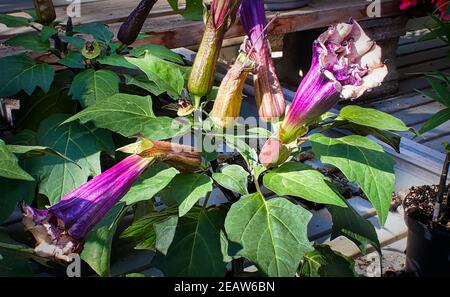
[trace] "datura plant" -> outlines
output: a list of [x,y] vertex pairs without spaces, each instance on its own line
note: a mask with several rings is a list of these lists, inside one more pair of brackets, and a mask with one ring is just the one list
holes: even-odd
[[[142,0],[120,28],[117,36],[102,23],[81,24],[55,15],[51,1],[35,1],[36,12],[27,11],[28,16],[0,15],[0,22],[10,28],[22,27],[21,32],[4,42],[16,54],[0,58],[0,94],[2,109],[16,106],[0,124],[0,275],[20,275],[24,271],[60,275],[77,254],[84,263],[81,275],[117,276],[111,267],[123,261],[122,255],[135,254],[148,262],[138,264],[158,269],[165,276],[244,276],[243,266],[256,266],[255,276],[356,276],[354,260],[343,255],[333,245],[333,239],[342,236],[354,242],[364,254],[369,245],[381,252],[375,227],[358,213],[347,199],[354,195],[366,197],[376,211],[381,227],[387,221],[395,181],[394,162],[378,142],[383,141],[397,150],[400,140],[396,133],[409,131],[403,122],[383,112],[354,105],[338,106],[340,100],[353,100],[381,84],[388,71],[382,61],[382,51],[356,21],[334,24],[313,43],[314,55],[310,71],[304,78],[288,110],[273,64],[268,38],[271,22],[266,19],[262,1],[213,0],[204,8],[189,1],[183,12],[171,1],[172,7],[188,19],[193,19],[194,6],[200,16],[205,8],[205,31],[195,61],[182,50],[174,51],[153,42],[162,40],[145,34],[144,23],[153,21],[149,13],[155,2]],[[225,33],[238,17],[247,36],[226,75],[215,73],[218,55]],[[330,213],[332,232],[330,245],[314,243],[317,237],[310,225],[314,207]],[[250,103],[257,106],[254,117],[243,118]],[[146,249],[153,252],[149,259]]]

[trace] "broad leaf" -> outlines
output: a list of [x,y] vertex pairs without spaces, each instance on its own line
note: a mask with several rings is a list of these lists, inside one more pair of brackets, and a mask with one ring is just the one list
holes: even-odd
[[108,129],[127,137],[139,134],[147,138],[154,140],[168,139],[177,136],[183,135],[190,129],[190,125],[181,122],[167,117],[155,117],[152,108],[151,96],[144,97],[125,94],[117,94],[107,98],[103,99],[68,119],[67,122],[79,120],[83,123],[91,121],[98,127]]
[[143,44],[145,45],[140,45],[133,48],[130,52],[131,55],[135,57],[139,57],[143,56],[146,52],[147,51],[151,54],[159,58],[169,61],[177,63],[182,65],[185,63],[184,62],[180,55],[163,46],[159,45],[149,44]]
[[124,75],[125,79],[125,83],[128,85],[133,85],[145,90],[154,95],[157,96],[161,95],[161,94],[165,92],[159,88],[155,83],[147,79],[148,78],[144,75],[140,76],[132,76],[125,74]]
[[112,240],[117,228],[118,222],[124,213],[123,208],[124,207],[123,203],[120,203],[111,209],[105,218],[87,235],[83,250],[80,257],[99,275],[105,277],[110,275],[110,261]]
[[139,179],[122,199],[127,205],[131,205],[138,202],[148,200],[154,197],[158,193],[166,187],[171,181],[179,172],[174,168],[158,164],[148,169]]
[[0,139],[0,177],[4,177],[9,179],[13,179],[29,181],[34,181],[33,177],[24,170],[19,166],[17,157],[9,150],[3,140]]
[[215,181],[219,184],[225,188],[237,193],[244,195],[248,194],[247,186],[249,173],[242,168],[241,166],[237,165],[228,165],[222,169],[220,173],[214,173],[212,176]]
[[22,35],[17,35],[8,39],[5,43],[7,46],[22,47],[31,50],[35,52],[46,52],[50,50],[50,43],[47,38],[47,40],[43,40],[40,36],[32,34],[20,34]]
[[106,56],[97,60],[100,63],[104,65],[108,65],[113,66],[126,68],[131,69],[138,69],[136,66],[128,62],[123,55],[114,54],[112,55]]
[[374,109],[369,108],[365,108],[355,105],[351,105],[343,108],[340,112],[339,117],[348,121],[359,125],[371,127],[383,130],[400,131],[408,131],[409,129],[401,120],[381,111]]
[[67,43],[78,49],[80,49],[84,48],[86,41],[86,40],[80,37],[76,36],[60,36],[60,38],[62,41]]
[[157,86],[162,90],[166,91],[168,95],[174,99],[180,99],[184,85],[184,76],[182,72],[177,65],[163,60],[147,52],[143,58],[132,58],[126,57],[127,61],[136,66],[140,69],[147,75],[148,79],[156,83]]
[[44,25],[42,28],[40,34],[39,32],[39,37],[41,40],[42,41],[48,41],[53,35],[57,34],[57,32],[55,28],[51,25]]
[[243,140],[236,136],[232,135],[225,135],[225,140],[227,145],[232,148],[239,152],[246,162],[249,168],[252,168],[258,164],[258,155],[255,149],[251,147]]
[[353,277],[357,276],[354,266],[355,266],[355,261],[351,258],[345,256],[333,250],[327,245],[316,245],[314,250],[307,253],[304,257],[299,271],[300,277]]
[[54,69],[47,64],[37,64],[35,61],[23,54],[11,56],[0,58],[0,69],[9,75],[0,75],[0,97],[5,97],[14,95],[23,90],[29,95],[33,93],[36,87],[40,87],[44,92],[48,92],[52,83],[55,73]]
[[91,23],[79,25],[74,27],[74,32],[90,34],[91,35],[98,41],[105,44],[109,44],[114,36],[114,33],[109,30],[106,25],[98,22],[94,23]]
[[6,220],[11,214],[14,210],[20,201],[24,201],[29,204],[34,200],[35,194],[36,182],[32,181],[28,181],[14,180],[4,178],[0,178],[0,188],[2,193],[0,200],[0,224]]
[[59,64],[66,66],[70,68],[83,69],[85,69],[84,58],[82,54],[78,52],[69,52],[64,58],[59,60]]
[[342,200],[330,187],[327,183],[327,179],[324,175],[304,164],[291,162],[284,164],[280,167],[267,173],[264,177],[263,181],[265,186],[280,196],[289,195],[299,197],[316,203],[337,205],[339,206],[346,207],[345,203]]
[[229,240],[242,246],[242,248],[237,254],[246,258],[255,263],[262,272],[269,276],[283,276],[290,277],[294,276],[302,257],[312,248],[307,236],[307,225],[312,216],[311,213],[283,198],[277,198],[267,201],[258,193],[242,197],[238,202],[233,204],[227,215],[225,226],[226,232]]
[[370,222],[359,215],[349,204],[347,208],[342,208],[329,205],[327,208],[332,216],[333,226],[331,238],[332,240],[340,236],[345,236],[356,244],[360,249],[362,253],[366,253],[367,245],[370,244],[381,254],[381,248],[375,228]]
[[162,270],[165,276],[174,277],[180,276],[199,277],[205,276],[212,277],[223,277],[226,271],[221,250],[220,233],[224,223],[225,215],[222,210],[215,208],[209,210],[195,207],[186,217],[179,218],[174,238],[167,252],[167,255],[157,254],[153,262],[156,267]]
[[161,192],[161,198],[164,203],[169,206],[178,206],[179,210],[179,216],[182,217],[202,198],[212,191],[212,182],[211,178],[203,174],[191,173],[193,174],[182,174],[178,175],[174,178],[163,192]]
[[79,101],[83,107],[90,106],[104,99],[119,93],[119,85],[120,79],[114,72],[107,70],[96,70],[90,69],[82,72],[75,76],[70,89],[69,94],[75,99]]
[[384,152],[381,146],[374,142],[364,137],[357,135],[353,135],[335,139],[327,137],[321,134],[314,134],[310,138],[315,155],[324,163],[333,165],[340,169],[349,181],[358,183],[376,210],[381,224],[384,225],[388,215],[395,182],[395,177],[394,168],[395,162],[388,154]]
[[435,128],[445,123],[450,120],[450,108],[446,108],[446,109],[440,111],[435,114],[423,124],[419,131],[419,134],[423,134],[434,129]]
[[11,28],[16,27],[20,27],[29,26],[30,24],[30,20],[26,18],[22,17],[9,15],[5,14],[0,14],[0,23],[1,23]]
[[176,12],[181,14],[182,16],[188,20],[197,21],[199,21],[203,20],[203,11],[204,9],[202,0],[192,0],[186,1],[186,6],[185,11],[181,12],[178,7],[178,0],[168,0],[169,3],[174,10]]
[[113,154],[114,148],[111,135],[108,131],[97,129],[91,125],[85,125],[74,123],[60,125],[67,119],[67,115],[56,114],[43,121],[38,131],[38,144],[42,146],[47,146],[55,149],[72,160],[78,163],[77,164],[52,156],[29,159],[30,172],[40,181],[39,188],[39,193],[46,195],[52,204],[56,203],[66,194],[86,182],[89,177],[95,176],[101,173],[100,162],[100,152],[103,151]]
[[71,160],[65,156],[54,149],[49,147],[32,145],[34,146],[24,145],[20,145],[10,144],[12,145],[7,145],[8,150],[13,153],[16,154],[20,154],[22,159],[30,158],[34,157],[38,157],[46,155],[56,156],[70,162],[74,162],[75,161]]

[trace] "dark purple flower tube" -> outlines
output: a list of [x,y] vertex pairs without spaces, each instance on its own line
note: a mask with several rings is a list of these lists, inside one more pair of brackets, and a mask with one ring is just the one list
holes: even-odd
[[108,170],[89,181],[65,196],[56,204],[47,209],[39,210],[26,205],[22,205],[23,213],[23,222],[26,230],[31,232],[36,240],[35,253],[40,256],[52,258],[56,260],[70,261],[70,254],[81,251],[85,237],[106,215],[111,209],[128,191],[143,171],[153,162],[154,158],[145,158],[138,155],[131,155]]
[[251,58],[256,62],[256,67],[254,76],[255,94],[255,98],[259,111],[259,115],[263,120],[270,121],[277,119],[283,116],[285,111],[285,99],[278,79],[275,70],[274,64],[272,58],[272,54],[266,32],[267,20],[265,15],[264,4],[264,0],[243,0],[239,10],[240,20],[249,39],[250,49],[247,49]]

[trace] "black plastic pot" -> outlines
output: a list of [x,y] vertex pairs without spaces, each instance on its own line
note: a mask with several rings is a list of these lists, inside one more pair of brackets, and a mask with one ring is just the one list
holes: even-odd
[[408,230],[406,257],[406,271],[410,274],[421,277],[450,276],[450,231],[438,230],[434,228],[430,228],[417,220],[411,215],[405,213],[405,220]]
[[264,1],[265,5],[265,9],[274,11],[281,10],[285,10],[297,8],[302,7],[307,5],[312,1],[310,0],[266,0]]

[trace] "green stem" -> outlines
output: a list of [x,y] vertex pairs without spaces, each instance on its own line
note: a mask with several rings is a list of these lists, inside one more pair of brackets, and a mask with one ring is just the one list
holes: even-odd
[[450,153],[447,153],[446,158],[444,162],[443,169],[441,175],[438,193],[437,194],[435,200],[434,210],[433,215],[433,222],[437,222],[439,218],[441,211],[441,206],[446,188],[446,184],[449,170],[450,160]]
[[206,196],[203,204],[203,208],[206,208],[210,198],[212,192],[209,192]]
[[200,106],[202,96],[194,95],[194,110],[198,110]]

